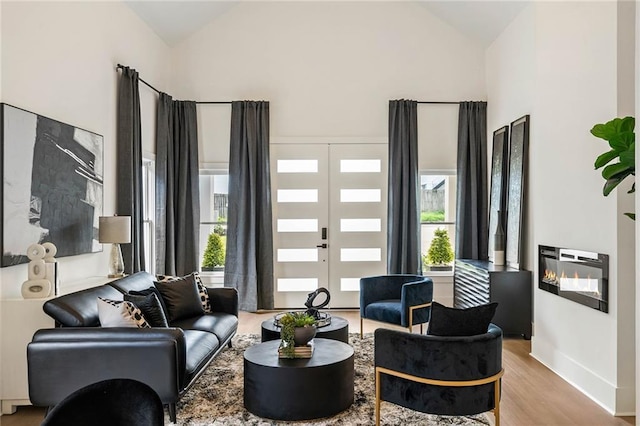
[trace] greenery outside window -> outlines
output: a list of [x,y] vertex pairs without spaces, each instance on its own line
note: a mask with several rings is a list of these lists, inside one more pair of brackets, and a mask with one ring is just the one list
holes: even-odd
[[228,171],[201,171],[199,180],[200,188],[200,227],[199,240],[200,248],[199,263],[202,276],[210,276],[210,280],[213,284],[223,277],[224,269],[226,241],[228,194]]
[[[456,171],[423,171],[420,175],[420,204],[421,240],[421,250],[424,271],[450,269],[432,266],[432,263],[452,264],[451,253],[455,252],[456,183]],[[451,245],[451,252],[446,249],[446,239]],[[451,259],[448,263],[447,259]]]

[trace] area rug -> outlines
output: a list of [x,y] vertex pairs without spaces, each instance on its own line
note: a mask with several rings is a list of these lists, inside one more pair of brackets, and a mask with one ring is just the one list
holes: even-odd
[[[259,335],[236,335],[233,340],[233,348],[227,348],[216,358],[197,382],[183,397],[177,406],[177,426],[218,426],[228,425],[235,426],[248,425],[257,426],[280,425],[373,425],[375,421],[374,405],[375,397],[373,357],[373,334],[366,335],[361,341],[359,334],[350,334],[350,343],[354,348],[355,377],[354,402],[350,408],[333,417],[310,421],[290,422],[276,421],[258,417],[248,412],[243,405],[243,351],[250,346],[260,342]],[[428,415],[383,402],[381,406],[382,425],[458,425],[471,426],[492,424],[485,415],[455,417]],[[170,424],[167,417],[166,424]]]

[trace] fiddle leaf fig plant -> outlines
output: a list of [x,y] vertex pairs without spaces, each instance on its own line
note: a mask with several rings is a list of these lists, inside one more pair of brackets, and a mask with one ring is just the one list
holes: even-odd
[[[634,117],[629,116],[622,118],[615,118],[605,123],[594,125],[591,131],[592,135],[608,142],[611,149],[598,156],[594,164],[596,170],[602,168],[602,177],[606,180],[603,189],[603,195],[607,196],[622,182],[629,176],[635,176],[635,132],[634,134],[635,121]],[[625,213],[625,215],[635,220],[635,213]],[[635,193],[635,181],[632,186],[628,193]]]

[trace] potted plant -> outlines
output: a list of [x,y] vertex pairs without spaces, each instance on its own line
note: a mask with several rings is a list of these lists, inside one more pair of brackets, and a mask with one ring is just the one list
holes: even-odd
[[217,267],[224,265],[225,257],[225,249],[221,235],[215,231],[209,235],[206,249],[205,250],[201,267],[203,271],[213,271]]
[[434,271],[441,270],[451,270],[452,268],[451,262],[453,261],[454,255],[449,238],[447,230],[439,228],[434,231],[435,236],[431,243],[431,244],[426,256],[423,254],[423,264],[425,268]]
[[281,316],[279,320],[281,327],[282,350],[290,357],[295,357],[295,346],[305,346],[309,341],[315,337],[316,331],[316,321],[314,317],[301,310],[300,312],[289,312]]
[[[606,180],[603,189],[603,195],[607,196],[622,182],[628,177],[635,176],[635,135],[634,131],[635,121],[634,117],[629,116],[622,118],[615,118],[606,123],[596,124],[591,130],[591,134],[608,142],[611,149],[608,151],[598,156],[594,163],[595,169],[603,168],[602,173],[602,177]],[[635,213],[625,213],[625,215],[635,220]],[[635,181],[632,186],[628,193],[635,193]]]

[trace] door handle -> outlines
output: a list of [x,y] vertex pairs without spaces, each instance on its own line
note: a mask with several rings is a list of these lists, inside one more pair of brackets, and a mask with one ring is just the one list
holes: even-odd
[[316,246],[319,248],[321,248],[326,249],[327,247],[327,243],[324,243]]

